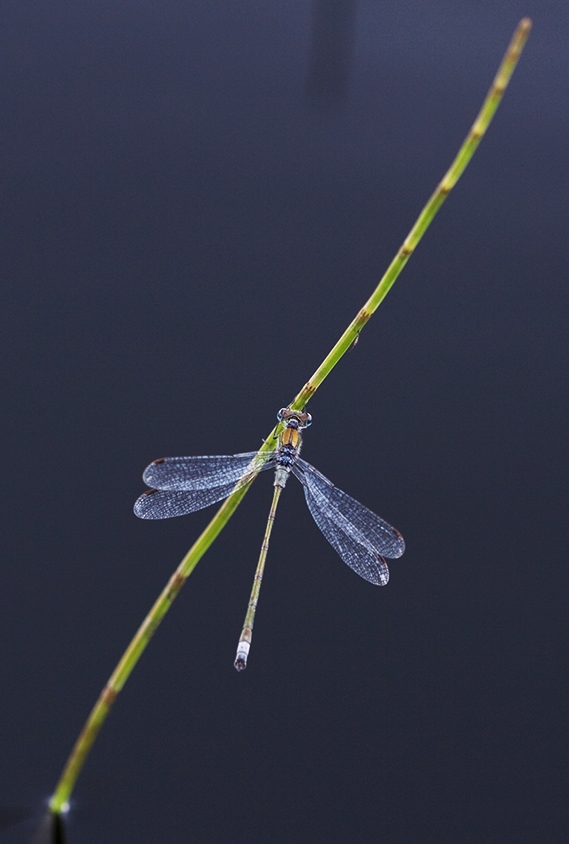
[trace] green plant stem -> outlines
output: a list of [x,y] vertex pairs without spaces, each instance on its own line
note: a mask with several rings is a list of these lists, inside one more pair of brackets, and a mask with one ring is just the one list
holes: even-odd
[[[460,177],[485,133],[501,100],[531,29],[531,21],[525,17],[518,25],[479,114],[451,166],[428,201],[401,247],[371,296],[321,364],[290,405],[291,409],[302,410],[320,385],[357,338],[360,332],[387,294],[446,198]],[[71,793],[88,754],[115,700],[152,636],[189,575],[231,517],[255,478],[248,484],[237,490],[228,497],[183,559],[163,590],[127,648],[93,708],[63,770],[49,805],[52,814],[67,812]],[[260,452],[270,452],[277,446],[275,436],[279,429],[277,425],[262,446]]]
[[[69,798],[88,754],[116,698],[154,633],[188,577],[204,554],[228,521],[253,482],[254,479],[228,497],[185,556],[152,607],[134,636],[102,691],[85,724],[70,754],[49,804],[50,809],[54,814],[65,812],[69,809]],[[269,441],[260,450],[273,451],[277,440],[273,443]]]
[[410,257],[441,206],[469,163],[488,127],[497,109],[516,66],[531,29],[531,19],[523,18],[518,25],[479,113],[452,164],[424,207],[408,235],[375,290],[324,360],[290,405],[291,409],[302,410],[320,385],[345,353],[355,341],[363,328],[389,291]]

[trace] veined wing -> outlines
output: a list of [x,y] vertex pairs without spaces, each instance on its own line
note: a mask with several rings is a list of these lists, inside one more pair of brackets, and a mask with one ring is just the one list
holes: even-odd
[[[403,539],[397,531],[358,502],[332,485],[329,481],[309,464],[299,458],[293,467],[293,472],[303,485],[307,505],[318,527],[346,564],[363,578],[375,585],[386,585],[389,579],[389,572],[387,564],[382,554],[392,557],[402,555],[404,548]],[[363,528],[365,518],[374,525],[376,531]],[[377,522],[381,523],[380,542],[377,541]],[[384,534],[391,536],[391,540],[387,540]],[[369,519],[368,514],[372,516],[374,520]]]
[[242,478],[248,468],[254,473],[267,468],[275,462],[273,453],[261,454],[255,451],[233,455],[174,457],[160,458],[149,465],[143,473],[143,480],[149,487],[165,490],[203,490],[235,483]]
[[389,558],[398,558],[405,552],[405,543],[403,537],[395,528],[359,502],[332,484],[332,482],[310,464],[299,458],[294,465],[302,469],[305,477],[305,482],[299,477],[302,483],[307,485],[311,490],[320,493],[326,501],[364,535],[368,541],[380,554]]
[[146,483],[161,488],[149,490],[138,498],[134,506],[134,512],[138,517],[146,519],[162,519],[185,515],[197,511],[220,501],[229,496],[232,492],[248,483],[255,472],[262,471],[275,463],[273,454],[258,456],[257,451],[229,456],[166,458],[156,461],[145,470],[143,477]]
[[[193,490],[187,491],[152,489],[145,492],[137,499],[134,505],[134,512],[139,518],[148,519],[163,519],[185,515],[199,510],[218,502],[230,495],[236,487],[235,481],[202,490]],[[249,476],[243,480],[245,484]]]

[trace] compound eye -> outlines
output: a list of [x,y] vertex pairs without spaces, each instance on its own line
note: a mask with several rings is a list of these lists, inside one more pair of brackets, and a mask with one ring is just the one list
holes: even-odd
[[306,419],[304,423],[304,427],[309,427],[312,423],[312,418],[311,414],[307,413],[306,414]]
[[287,408],[282,408],[278,411],[277,415],[277,419],[279,422],[283,421]]

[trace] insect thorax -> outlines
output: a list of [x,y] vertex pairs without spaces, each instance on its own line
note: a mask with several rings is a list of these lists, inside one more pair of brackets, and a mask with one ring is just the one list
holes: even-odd
[[289,424],[280,435],[279,445],[277,451],[277,456],[274,485],[283,488],[285,485],[289,474],[300,452],[302,441],[300,432],[295,424],[296,420],[290,420]]
[[282,408],[277,415],[278,420],[285,423],[285,427],[279,437],[274,486],[284,488],[290,472],[300,452],[302,444],[302,430],[311,424],[312,418],[309,413],[301,411],[294,411],[288,408]]

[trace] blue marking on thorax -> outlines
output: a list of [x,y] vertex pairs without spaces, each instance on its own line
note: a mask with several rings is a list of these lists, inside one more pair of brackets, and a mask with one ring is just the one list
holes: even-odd
[[297,449],[289,445],[285,445],[280,448],[278,459],[277,457],[277,465],[285,467],[289,469],[295,461],[297,456]]

